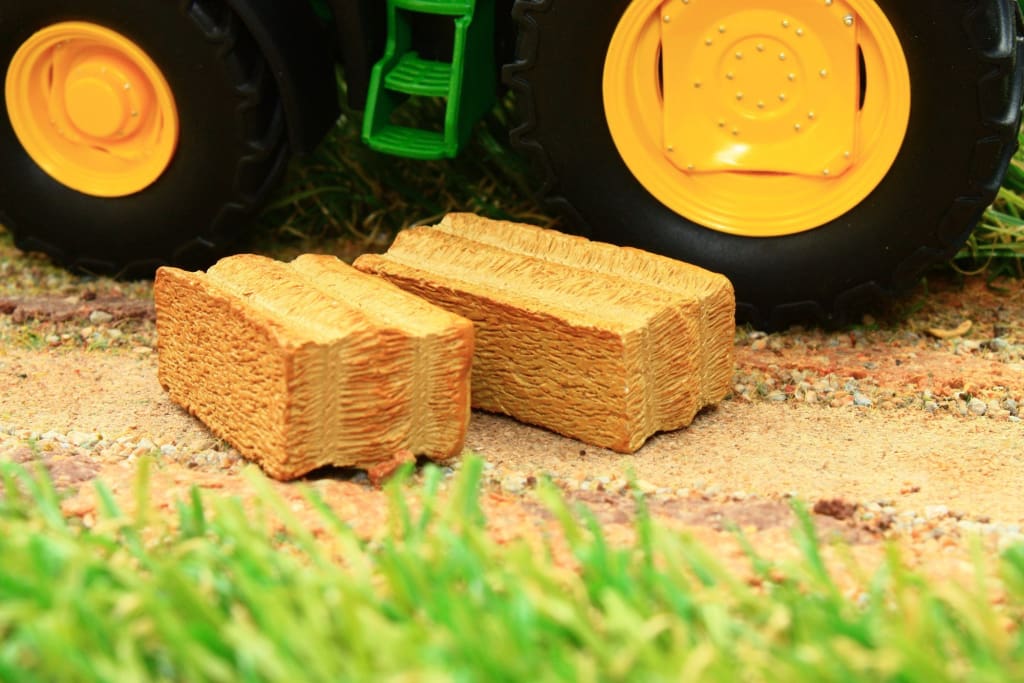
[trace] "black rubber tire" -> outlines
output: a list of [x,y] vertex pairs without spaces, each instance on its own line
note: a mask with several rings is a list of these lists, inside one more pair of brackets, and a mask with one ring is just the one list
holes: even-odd
[[512,143],[539,163],[546,200],[583,233],[600,240],[631,245],[687,261],[727,275],[736,287],[739,319],[767,329],[810,320],[833,325],[916,283],[926,267],[950,257],[965,241],[997,191],[1016,146],[1020,120],[1023,56],[1017,0],[919,0],[877,0],[902,41],[911,76],[911,118],[902,150],[881,184],[858,206],[822,227],[798,234],[772,238],[741,237],[710,230],[681,217],[652,197],[629,172],[616,150],[602,112],[602,71],[611,35],[630,0],[517,0],[512,14],[520,29],[516,62],[505,67],[505,81],[517,94],[520,123],[512,132]]
[[15,51],[37,30],[58,22],[74,20],[94,23],[121,33],[139,45],[161,69],[174,95],[180,120],[179,144],[169,166],[153,184],[136,194],[117,198],[102,198],[79,193],[54,180],[37,166],[16,139],[4,105],[0,108],[0,223],[12,232],[19,249],[47,253],[58,263],[73,270],[133,277],[151,277],[157,266],[169,264],[190,268],[206,266],[221,255],[248,224],[287,164],[288,154],[284,116],[274,79],[253,39],[222,0],[165,1],[109,0],[38,0],[5,6],[0,23],[0,64],[4,75]]

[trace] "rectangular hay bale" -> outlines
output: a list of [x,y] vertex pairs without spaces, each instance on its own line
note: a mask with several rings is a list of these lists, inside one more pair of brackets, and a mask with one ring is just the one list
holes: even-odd
[[472,323],[345,264],[331,256],[304,255],[289,264],[250,254],[224,258],[204,273],[161,267],[155,280],[160,382],[173,399],[276,479],[292,479],[324,465],[372,469],[420,455],[443,461],[460,453],[469,421],[469,376],[473,345]]
[[723,399],[731,386],[735,304],[733,289],[727,278],[692,265],[636,249],[618,247],[527,225],[486,219],[470,214],[450,214],[437,226],[403,230],[387,253],[359,256],[354,265],[474,321],[477,330],[472,375],[473,407],[504,414],[589,443],[622,452],[635,452],[653,433],[687,426],[699,410]]

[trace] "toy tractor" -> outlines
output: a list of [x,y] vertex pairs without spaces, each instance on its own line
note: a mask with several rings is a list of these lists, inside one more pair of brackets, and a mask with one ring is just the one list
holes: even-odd
[[[1013,0],[369,0],[37,0],[5,3],[0,10],[0,57],[5,95],[0,110],[0,219],[22,249],[42,251],[70,269],[146,277],[161,263],[200,267],[229,251],[273,188],[292,155],[311,151],[338,118],[336,66],[341,68],[350,104],[364,110],[363,141],[381,152],[424,158],[456,156],[503,86],[513,90],[519,117],[511,143],[535,160],[542,192],[576,229],[596,239],[661,253],[726,274],[735,285],[741,318],[772,327],[810,318],[828,322],[916,282],[924,269],[956,252],[998,190],[1017,143],[1024,71],[1021,13]],[[443,120],[412,128],[395,124],[395,110],[423,96],[445,102]]]

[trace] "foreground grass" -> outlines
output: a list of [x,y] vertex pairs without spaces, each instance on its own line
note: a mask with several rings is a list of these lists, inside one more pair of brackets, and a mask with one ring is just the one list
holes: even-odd
[[[255,516],[246,516],[238,500],[193,497],[180,503],[177,519],[170,524],[146,513],[145,467],[139,478],[140,513],[125,517],[107,495],[106,514],[89,530],[63,519],[55,491],[44,481],[6,466],[0,519],[0,681],[658,681],[990,681],[1024,681],[1024,548],[1013,548],[999,560],[1007,597],[995,608],[985,587],[934,586],[902,568],[895,553],[882,571],[867,579],[859,601],[845,599],[825,568],[807,516],[795,539],[804,553],[800,567],[776,567],[766,558],[750,556],[759,581],[739,581],[717,565],[704,549],[639,515],[637,541],[629,547],[609,547],[596,523],[572,513],[553,492],[546,497],[569,542],[577,568],[571,572],[524,542],[499,546],[488,537],[476,498],[481,462],[470,459],[449,492],[439,496],[440,472],[428,468],[422,490],[392,484],[392,529],[381,541],[362,541],[312,496],[334,531],[317,540],[289,518],[289,510],[269,492],[260,497]],[[423,494],[422,512],[412,514],[403,499],[409,493]],[[267,533],[270,518],[283,520],[283,530]]]

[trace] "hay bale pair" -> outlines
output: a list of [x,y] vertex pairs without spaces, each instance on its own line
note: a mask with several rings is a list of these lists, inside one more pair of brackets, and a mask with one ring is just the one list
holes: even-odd
[[274,477],[289,480],[322,465],[386,468],[415,454],[442,461],[460,453],[471,406],[499,413],[619,452],[634,452],[655,432],[684,427],[702,407],[718,402],[727,392],[732,372],[734,301],[731,286],[724,277],[663,257],[536,228],[453,213],[436,226],[403,231],[386,254],[360,256],[352,268],[331,257],[306,255],[286,264],[251,255],[228,257],[202,274],[162,268],[155,283],[160,380],[173,398]]

